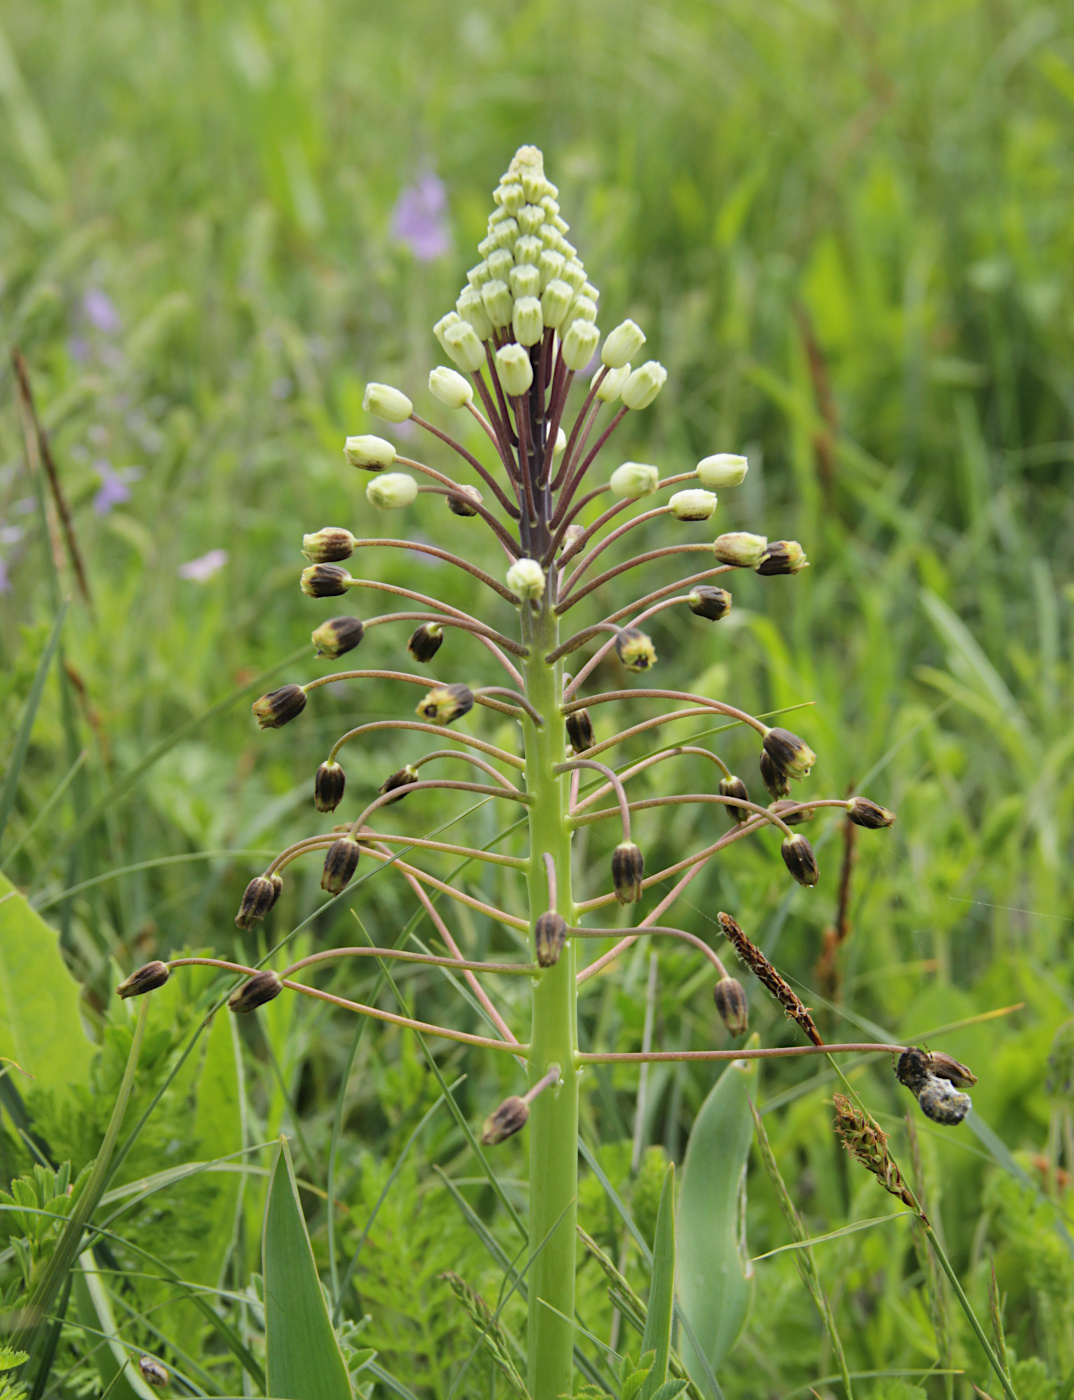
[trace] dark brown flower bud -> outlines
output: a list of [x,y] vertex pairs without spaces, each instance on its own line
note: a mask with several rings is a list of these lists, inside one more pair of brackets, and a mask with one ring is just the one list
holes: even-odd
[[627,669],[636,672],[646,671],[656,664],[657,656],[651,638],[637,628],[625,628],[618,631],[615,638],[615,649],[620,660]]
[[775,541],[770,543],[755,570],[758,574],[769,576],[796,573],[808,566],[808,561],[800,544],[796,541]]
[[296,684],[289,684],[262,696],[252,704],[252,710],[261,729],[278,728],[288,723],[301,714],[306,705],[307,699],[304,688]]
[[138,1362],[139,1370],[144,1380],[151,1386],[158,1388],[162,1388],[168,1385],[170,1378],[168,1370],[156,1359],[148,1355],[141,1355]]
[[612,872],[614,889],[617,900],[622,904],[640,901],[642,895],[642,881],[644,870],[644,861],[642,853],[636,844],[631,841],[620,843],[614,850],[612,860]]
[[593,727],[590,712],[583,708],[566,715],[566,731],[574,754],[581,754],[593,746],[595,742]]
[[923,1087],[931,1073],[928,1053],[912,1045],[901,1053],[896,1064],[895,1073],[898,1080],[916,1094]]
[[473,517],[478,514],[473,504],[483,504],[483,498],[478,488],[468,485],[459,485],[454,489],[458,494],[452,493],[447,496],[447,506],[452,513],[460,517]]
[[116,987],[116,993],[122,999],[143,995],[165,984],[170,977],[170,970],[167,964],[158,960],[154,960],[137,969]]
[[274,999],[283,990],[283,984],[276,972],[268,969],[262,969],[255,973],[233,992],[229,999],[229,1009],[235,1013],[246,1014]]
[[359,861],[360,850],[357,842],[353,837],[345,836],[335,841],[327,850],[321,881],[321,888],[333,896],[339,895],[350,881],[356,871]]
[[543,967],[551,967],[558,961],[566,941],[567,927],[565,919],[555,911],[547,911],[538,917],[535,927],[535,950],[538,964]]
[[815,808],[803,808],[794,800],[780,799],[770,804],[768,810],[783,820],[786,825],[792,826],[813,820],[815,816]]
[[423,698],[414,711],[422,718],[438,726],[445,726],[469,712],[473,708],[474,700],[472,691],[465,684],[435,685]]
[[784,838],[781,847],[781,853],[788,869],[797,882],[806,886],[814,886],[819,879],[819,870],[811,844],[804,835],[797,834]]
[[529,1108],[523,1097],[511,1096],[501,1103],[495,1111],[485,1120],[480,1140],[483,1145],[496,1145],[517,1133],[525,1126],[529,1115]]
[[326,621],[311,633],[311,640],[317,649],[317,655],[334,659],[358,646],[362,641],[364,634],[364,625],[358,617],[340,617]]
[[354,551],[356,540],[350,531],[340,527],[324,527],[317,532],[303,536],[303,554],[313,564],[341,561],[350,557]]
[[425,663],[431,661],[443,643],[443,629],[434,623],[423,623],[414,630],[407,644],[407,649],[416,662]]
[[816,755],[803,740],[788,730],[779,728],[772,728],[767,730],[763,740],[764,750],[775,764],[787,777],[797,780],[807,777],[816,760]]
[[737,980],[729,977],[723,977],[714,985],[713,994],[716,1008],[725,1027],[730,1035],[736,1037],[745,1033],[748,1028],[748,1002],[744,988]]
[[[721,779],[719,786],[719,794],[725,797],[739,799],[746,801],[750,800],[749,793],[745,783],[740,777],[733,776]],[[729,806],[725,808],[732,820],[737,823],[744,823],[749,820],[753,813],[744,807],[734,806]]]
[[[378,790],[381,795],[385,795],[398,789],[406,787],[419,780],[419,770],[411,765],[407,765],[392,773],[380,786]],[[383,805],[391,805],[407,796],[407,792],[402,792]]]
[[895,814],[864,797],[856,796],[847,803],[847,818],[856,825],[869,829],[878,829],[892,826],[897,818]]
[[777,799],[787,797],[790,792],[790,782],[787,776],[772,760],[768,753],[762,749],[759,762],[760,771],[765,788],[772,797]]
[[339,764],[333,761],[322,763],[318,768],[315,775],[314,799],[317,812],[332,812],[339,804],[344,794],[346,781],[345,772]]
[[977,1076],[965,1065],[944,1052],[931,1052],[928,1057],[930,1071],[934,1076],[947,1080],[960,1089],[974,1086],[977,1082]]
[[234,921],[237,927],[244,929],[252,928],[263,919],[276,903],[282,890],[283,884],[282,877],[275,873],[270,876],[257,876],[250,881],[244,892],[238,912]]
[[972,1107],[972,1100],[967,1094],[960,1092],[946,1079],[929,1075],[925,1084],[917,1095],[918,1101],[923,1113],[933,1121],[946,1126],[955,1126],[963,1121]]
[[732,596],[727,590],[709,586],[698,586],[691,591],[687,598],[689,608],[695,614],[708,620],[719,621],[728,614],[732,606]]
[[351,576],[348,570],[337,564],[327,563],[312,564],[301,572],[300,588],[308,596],[316,598],[345,595]]

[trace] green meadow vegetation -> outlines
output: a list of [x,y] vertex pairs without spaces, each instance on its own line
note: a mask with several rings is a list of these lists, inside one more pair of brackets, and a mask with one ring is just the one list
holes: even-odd
[[[804,736],[819,757],[801,797],[862,793],[898,814],[891,830],[860,831],[826,808],[804,827],[822,871],[815,889],[792,882],[767,831],[716,855],[673,908],[675,923],[718,950],[749,995],[750,1030],[764,1047],[802,1044],[801,1033],[725,945],[716,911],[729,910],[809,1007],[825,1041],[927,1045],[973,1068],[972,1113],[956,1128],[929,1121],[893,1074],[891,1055],[585,1066],[580,1095],[575,1394],[652,1397],[1074,1398],[1074,764],[1074,492],[1074,12],[1001,0],[530,0],[346,5],[340,0],[12,0],[0,19],[0,1344],[0,1400],[177,1395],[458,1400],[526,1395],[528,1131],[483,1148],[480,1125],[523,1081],[513,1057],[423,1036],[287,992],[246,1018],[226,1013],[235,974],[191,964],[142,1000],[119,1000],[115,987],[142,963],[196,954],[277,968],[337,945],[444,951],[407,883],[368,861],[336,900],[320,892],[320,858],[295,862],[267,921],[236,929],[241,892],[279,850],[334,823],[312,807],[313,774],[344,730],[413,713],[416,692],[378,679],[317,690],[298,723],[260,733],[249,707],[263,692],[336,669],[313,656],[309,632],[332,615],[388,611],[374,596],[311,600],[300,591],[302,535],[326,524],[453,549],[501,580],[503,551],[435,495],[377,517],[342,449],[346,435],[378,433],[445,473],[456,460],[444,444],[363,410],[367,382],[395,384],[475,453],[489,450],[478,423],[444,409],[425,387],[442,354],[432,332],[476,259],[496,181],[519,145],[538,144],[600,301],[602,332],[632,317],[669,379],[651,409],[629,416],[592,471],[599,484],[627,459],[681,473],[712,452],[745,453],[750,471],[706,525],[676,526],[675,541],[741,530],[801,541],[811,565],[793,578],[732,574],[733,611],[716,625],[670,609],[647,623],[660,660],[652,685],[718,697]],[[642,940],[578,991],[582,1050],[739,1049],[713,1009],[711,968],[690,945]],[[455,972],[370,958],[326,966],[316,985],[364,1004],[487,1036],[485,1013]],[[467,792],[424,791],[377,817],[388,831],[523,855],[516,813]],[[861,1096],[959,1282],[946,1274],[922,1224],[845,1150],[832,1127],[836,1094]],[[637,812],[634,835],[654,873],[726,833],[724,811],[684,804]],[[607,761],[622,766],[670,742],[715,747],[761,802],[755,737],[736,724],[689,719],[637,737]],[[431,557],[365,550],[351,571],[472,610],[474,582]],[[421,748],[389,729],[344,749],[347,821]],[[697,1305],[702,1338],[671,1317],[677,1192],[679,1270],[711,1227],[724,1271]],[[526,937],[461,904],[450,917],[468,959],[528,959]],[[577,898],[607,892],[615,821],[580,828],[573,851]],[[448,680],[493,685],[486,652],[454,632],[431,670]],[[355,666],[413,672],[402,626],[371,628]],[[459,887],[528,916],[521,883],[471,861]],[[688,792],[713,777],[680,763],[638,775],[631,798]],[[515,719],[477,708],[457,728],[517,752]],[[652,713],[640,699],[593,711],[597,741]],[[505,1017],[527,1028],[526,978],[495,983]],[[611,654],[589,690],[639,686]],[[18,350],[56,476],[51,480],[16,367]],[[658,558],[635,593],[669,584],[683,569]],[[638,549],[660,549],[672,526],[654,519],[637,532]],[[494,599],[487,620],[517,636],[517,613]]]

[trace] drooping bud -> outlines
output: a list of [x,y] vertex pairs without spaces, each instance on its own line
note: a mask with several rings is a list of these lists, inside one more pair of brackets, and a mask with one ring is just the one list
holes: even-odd
[[344,770],[337,762],[323,762],[318,768],[315,775],[314,798],[316,810],[320,812],[331,812],[335,810],[344,795],[346,778]]
[[443,643],[443,630],[438,624],[426,622],[417,627],[408,640],[407,649],[416,662],[424,663],[431,661]]
[[808,561],[800,544],[796,541],[776,541],[770,543],[762,558],[755,566],[756,573],[765,576],[770,576],[796,573],[808,566]]
[[622,401],[625,406],[633,410],[642,410],[651,405],[667,380],[667,371],[658,361],[648,361],[632,372],[622,390]]
[[306,704],[306,693],[303,687],[296,684],[289,684],[262,696],[252,704],[252,710],[261,729],[282,727],[302,713]]
[[[749,793],[746,785],[742,779],[733,775],[728,778],[722,778],[719,784],[719,792],[722,796],[746,801],[750,800]],[[741,824],[747,822],[753,814],[750,810],[739,806],[728,806],[726,810],[734,822]]]
[[621,662],[629,671],[640,672],[650,669],[657,662],[657,656],[651,639],[648,635],[636,628],[624,628],[617,632],[615,638],[615,650]]
[[454,493],[447,496],[448,509],[455,515],[461,517],[473,517],[478,513],[474,506],[483,504],[483,497],[478,489],[471,485],[460,485],[455,488]]
[[308,596],[316,598],[345,595],[351,576],[348,570],[337,564],[313,564],[304,569],[300,577],[300,589]]
[[499,380],[505,394],[516,398],[527,394],[533,382],[533,370],[528,352],[521,345],[511,342],[497,350],[494,357]]
[[263,969],[258,971],[232,993],[229,999],[228,1006],[233,1013],[246,1014],[276,998],[283,989],[283,984],[277,973],[269,969]]
[[573,300],[567,316],[561,326],[562,332],[577,320],[589,322],[595,322],[597,311],[596,303],[590,298],[581,292]]
[[697,465],[696,472],[701,484],[708,489],[714,490],[741,485],[748,471],[748,462],[746,456],[724,453],[720,453],[702,459]]
[[768,728],[763,739],[763,746],[765,751],[780,770],[792,779],[799,780],[807,777],[816,760],[816,755],[803,740],[788,730],[780,728]]
[[446,327],[441,338],[441,345],[445,352],[461,370],[471,373],[479,371],[484,365],[486,361],[484,346],[471,325],[456,316],[455,321]]
[[415,710],[419,717],[439,726],[445,726],[469,712],[474,703],[474,697],[470,689],[464,684],[434,686],[420,701]]
[[350,531],[341,527],[324,527],[320,530],[303,536],[303,555],[313,563],[335,562],[349,558],[354,552],[356,540]]
[[595,744],[594,732],[590,712],[583,708],[572,712],[566,716],[566,731],[574,754],[582,754]]
[[613,471],[609,483],[613,494],[626,498],[635,498],[654,493],[659,486],[659,469],[654,465],[631,462],[625,462]]
[[672,514],[677,518],[684,521],[695,521],[709,519],[717,506],[717,496],[708,490],[692,489],[674,493],[668,503]]
[[713,544],[714,555],[719,562],[737,567],[756,568],[764,556],[768,543],[766,537],[746,532],[730,532],[717,537]]
[[[454,309],[439,319],[433,326],[433,332],[445,353],[450,354],[446,341],[448,331],[460,324],[462,319]],[[489,274],[480,280],[487,282]]]
[[537,961],[541,967],[551,967],[558,961],[566,940],[567,925],[565,919],[556,911],[548,911],[539,916],[535,925],[535,946]]
[[619,903],[626,904],[639,901],[642,897],[642,882],[644,871],[644,860],[641,851],[633,841],[620,843],[614,850],[612,860],[612,875],[615,894]]
[[282,877],[275,873],[270,876],[257,876],[250,881],[243,894],[239,910],[234,919],[236,926],[242,929],[248,929],[260,922],[274,906],[282,892],[283,882]]
[[631,371],[631,367],[628,363],[618,369],[608,370],[596,387],[595,396],[601,403],[613,403],[620,397],[623,387]]
[[435,398],[450,409],[461,409],[473,401],[473,389],[471,384],[456,371],[444,366],[438,366],[432,370],[429,376],[429,389]]
[[628,361],[632,360],[644,344],[646,339],[644,332],[632,320],[627,319],[609,333],[601,350],[602,363],[612,370],[618,370],[626,366]]
[[[419,775],[419,770],[411,765],[407,765],[393,773],[379,786],[378,793],[383,796],[410,785],[418,781]],[[392,805],[410,794],[401,791],[397,796],[392,797],[390,801],[383,804],[384,806]]]
[[403,508],[412,504],[418,494],[418,483],[406,473],[384,473],[367,484],[366,495],[371,504],[380,509],[386,510]]
[[331,895],[338,896],[350,881],[358,867],[360,852],[357,840],[350,836],[344,836],[334,842],[327,850],[321,880],[321,888]]
[[391,423],[401,423],[412,417],[413,407],[411,400],[399,390],[387,385],[376,383],[369,383],[366,387],[363,399],[363,409],[374,416]]
[[815,886],[819,878],[819,870],[812,847],[805,836],[797,833],[784,839],[781,845],[781,853],[789,871],[797,882],[808,887]]
[[156,1359],[148,1355],[139,1356],[138,1365],[142,1377],[151,1387],[162,1388],[168,1385],[170,1381],[169,1371]]
[[364,625],[358,617],[338,617],[325,622],[312,632],[311,641],[317,649],[317,655],[334,659],[357,647],[362,641],[364,634]]
[[732,595],[726,590],[720,588],[702,585],[694,588],[687,597],[688,605],[693,613],[708,620],[719,621],[728,614],[732,606]]
[[525,1126],[529,1115],[529,1108],[524,1099],[518,1096],[510,1096],[485,1120],[480,1140],[483,1145],[496,1145],[517,1133]]
[[576,372],[585,369],[595,353],[600,337],[599,329],[592,322],[576,319],[571,324],[562,341],[561,348],[561,356],[568,369]]
[[566,450],[567,440],[566,434],[561,426],[557,431],[556,439],[553,445],[552,450],[553,459],[561,457]]
[[803,807],[796,801],[785,799],[778,799],[769,805],[769,811],[782,820],[786,825],[791,826],[802,824],[811,821],[815,818],[816,812],[814,808]]
[[154,960],[137,969],[117,986],[116,993],[122,999],[143,995],[162,986],[169,980],[170,970],[167,964],[159,960]]
[[371,435],[356,435],[345,438],[344,453],[350,465],[372,471],[381,471],[392,465],[396,458],[396,450],[391,443],[379,437]]
[[848,801],[847,806],[848,819],[857,826],[875,830],[892,826],[896,819],[896,814],[861,796],[856,796]]
[[463,320],[471,325],[480,341],[489,340],[492,333],[492,323],[485,304],[484,292],[486,288],[494,288],[498,305],[503,293],[504,285],[498,278],[485,283],[480,290],[469,287],[465,289],[456,302],[456,308]]
[[[514,303],[511,323],[514,336],[519,345],[526,347],[535,345],[543,336],[544,324],[540,301],[533,295],[525,295],[517,298]],[[539,278],[534,269],[534,279],[539,287]]]
[[778,799],[787,797],[790,793],[790,782],[786,774],[777,766],[766,752],[762,750],[759,762],[760,771],[765,788],[772,797]]
[[973,1087],[977,1082],[977,1077],[968,1067],[944,1052],[930,1052],[928,1057],[930,1072],[937,1077],[947,1080],[957,1088]]
[[[510,290],[505,281],[495,277],[481,288],[480,298],[490,327],[501,328],[510,323],[513,304]],[[483,337],[474,327],[479,339],[489,339],[488,335]]]
[[[555,328],[561,325],[569,310],[574,297],[574,291],[568,284],[557,277],[554,277],[545,284],[541,299],[542,318],[544,325]],[[557,253],[546,256],[559,256]]]
[[713,995],[716,1008],[725,1027],[731,1036],[736,1037],[745,1033],[748,1028],[748,1001],[744,988],[735,978],[723,977],[714,986]]
[[507,586],[523,600],[539,600],[543,595],[546,584],[545,572],[538,561],[528,558],[519,558],[508,570],[506,576]]

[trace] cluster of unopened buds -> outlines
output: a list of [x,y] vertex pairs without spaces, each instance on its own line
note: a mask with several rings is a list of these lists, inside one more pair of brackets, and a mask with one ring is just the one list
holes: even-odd
[[[252,706],[260,727],[275,730],[297,719],[318,687],[363,680],[422,688],[413,717],[372,720],[341,735],[315,773],[312,798],[318,813],[335,813],[350,791],[340,754],[347,745],[398,730],[439,742],[384,779],[345,826],[309,836],[283,850],[245,889],[235,923],[245,931],[264,919],[280,897],[285,866],[309,853],[323,852],[322,889],[334,898],[347,888],[363,860],[391,868],[410,886],[442,940],[445,956],[369,947],[325,950],[277,972],[217,962],[250,975],[230,998],[233,1011],[250,1011],[290,987],[401,1025],[527,1058],[530,1047],[520,1043],[481,984],[479,974],[522,975],[539,983],[581,939],[618,939],[610,950],[572,975],[579,984],[600,972],[643,935],[671,936],[693,946],[715,966],[715,1006],[729,1034],[739,1038],[747,1029],[747,994],[704,940],[660,920],[709,860],[740,839],[770,827],[780,832],[782,858],[794,881],[813,887],[820,877],[813,846],[796,827],[828,807],[868,830],[891,827],[895,814],[862,796],[792,800],[792,784],[808,778],[817,756],[802,738],[710,696],[646,685],[582,695],[588,677],[613,654],[625,672],[648,676],[658,662],[647,622],[678,606],[714,624],[731,611],[732,595],[721,583],[738,570],[768,577],[798,574],[808,563],[800,543],[741,531],[654,547],[593,572],[599,558],[649,521],[705,524],[717,511],[717,493],[743,483],[746,457],[717,452],[685,472],[663,475],[655,465],[629,461],[595,482],[593,465],[623,420],[654,403],[667,377],[658,361],[636,363],[647,337],[630,319],[600,339],[597,293],[572,243],[538,151],[520,149],[498,188],[481,254],[452,310],[433,329],[450,364],[432,369],[427,386],[436,404],[470,418],[491,450],[481,456],[444,427],[419,415],[407,394],[381,383],[368,384],[363,408],[380,421],[423,431],[452,452],[470,481],[402,454],[388,438],[362,433],[345,439],[344,459],[368,477],[365,498],[376,511],[403,511],[425,494],[441,495],[451,515],[484,526],[506,558],[501,577],[423,538],[361,537],[338,525],[304,535],[301,589],[314,600],[380,591],[404,603],[404,609],[372,617],[336,616],[311,633],[316,656],[333,661],[355,652],[377,626],[406,628],[409,660],[423,668],[449,653],[447,632],[467,633],[502,668],[505,684],[487,685],[377,668],[338,671],[271,691]],[[466,1034],[364,1006],[291,980],[298,971],[331,958],[373,956],[440,964],[461,971],[499,1039]],[[379,819],[388,807],[427,790],[449,790],[516,804],[529,820],[530,850],[519,856],[393,833]],[[769,802],[757,803],[745,781],[712,749],[687,742],[657,749],[616,770],[599,756],[659,726],[692,717],[723,720],[757,734],[759,776]],[[703,849],[649,875],[631,832],[632,812],[684,803],[722,805],[731,827]],[[496,627],[483,616],[353,567],[383,549],[415,552],[463,572],[471,595],[485,595],[510,622]],[[529,918],[493,905],[392,852],[399,847],[514,868],[528,880]],[[531,938],[531,962],[476,962],[466,959],[429,892],[460,901]],[[572,889],[571,838],[579,828],[608,819],[621,820],[622,838],[612,851],[611,890],[578,900]],[[869,1045],[825,1048],[889,1049],[901,1054],[899,1076],[936,1121],[957,1122],[970,1102],[923,1051]],[[677,756],[715,778],[703,791],[631,801],[626,788],[631,778]],[[529,1094],[507,1100],[487,1121],[486,1142],[498,1141],[522,1127],[534,1096],[566,1081],[559,1062],[531,1065]],[[670,558],[690,563],[686,577],[611,605],[610,587],[630,572]],[[671,888],[626,935],[579,922],[607,904],[637,905],[657,885]],[[519,722],[521,753],[470,734],[450,727],[482,708]],[[614,701],[671,703],[661,712],[598,740],[592,712]],[[785,984],[744,935],[740,944],[724,926],[740,956],[800,1024],[811,1026],[783,996]],[[158,962],[134,975],[120,992],[127,996],[161,984],[169,966]],[[586,598],[603,614],[563,639],[559,625]],[[467,780],[423,776],[426,765],[460,761],[476,771]],[[778,1047],[755,1054],[810,1053],[824,1044],[807,1026],[810,1047]],[[592,644],[592,653],[572,676],[563,670],[564,659]],[[564,426],[568,400],[579,387],[582,401],[571,426]],[[575,1062],[651,1057],[575,1053]],[[639,500],[650,507],[611,525]],[[583,794],[582,773],[598,776]],[[615,805],[593,807],[607,793]]]

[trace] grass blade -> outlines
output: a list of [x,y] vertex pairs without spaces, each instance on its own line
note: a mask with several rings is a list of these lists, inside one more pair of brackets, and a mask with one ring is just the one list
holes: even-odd
[[7,821],[14,804],[18,782],[29,746],[31,734],[49,670],[58,647],[63,624],[69,605],[69,599],[65,599],[61,604],[35,673],[20,722],[3,787],[0,791],[0,841],[3,836]]
[[657,1213],[653,1255],[653,1263],[645,1329],[641,1344],[641,1353],[655,1351],[654,1363],[642,1389],[642,1400],[653,1400],[657,1390],[666,1382],[671,1341],[675,1283],[675,1228],[674,1193],[675,1167],[671,1161],[666,1171]]

